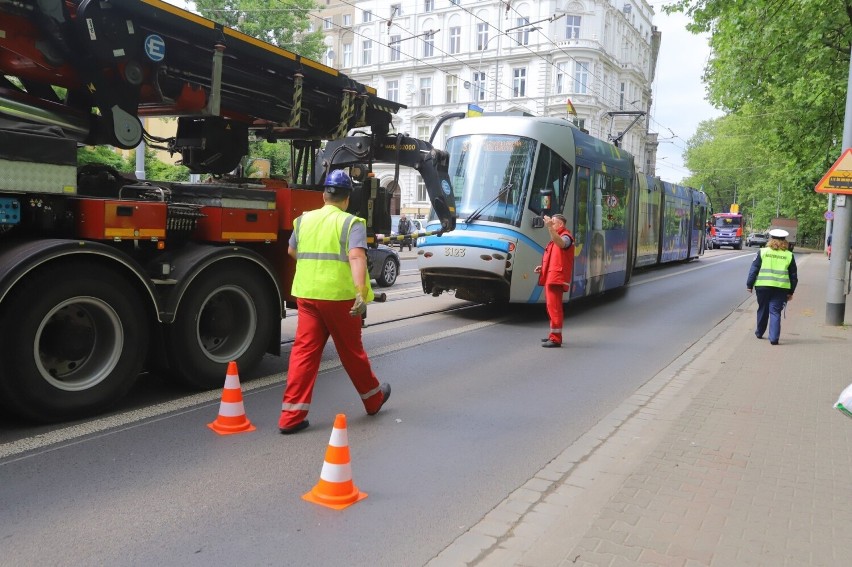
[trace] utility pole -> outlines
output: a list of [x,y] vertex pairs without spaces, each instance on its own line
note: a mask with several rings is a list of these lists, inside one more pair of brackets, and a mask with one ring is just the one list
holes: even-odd
[[[835,210],[832,243],[832,253],[830,261],[827,289],[826,320],[826,325],[843,326],[845,314],[845,282],[847,258],[850,246],[849,240],[850,232],[850,215],[852,211],[846,195],[837,195],[835,202]],[[850,60],[849,73],[847,81],[847,92],[842,143],[843,152],[852,147],[852,50],[850,50]]]

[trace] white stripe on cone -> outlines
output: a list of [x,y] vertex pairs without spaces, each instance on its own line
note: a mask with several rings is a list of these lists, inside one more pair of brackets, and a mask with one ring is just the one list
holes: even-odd
[[221,401],[220,406],[219,415],[227,417],[237,417],[245,414],[245,411],[243,402],[227,402]]
[[346,429],[333,428],[331,436],[329,441],[329,445],[335,447],[343,447],[348,446],[348,434]]
[[326,462],[324,462],[320,475],[321,479],[329,482],[338,483],[351,481],[352,479],[351,463],[337,465]]

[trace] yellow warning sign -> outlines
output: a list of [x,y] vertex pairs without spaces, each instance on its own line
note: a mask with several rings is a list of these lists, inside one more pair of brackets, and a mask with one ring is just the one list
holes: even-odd
[[817,184],[815,188],[815,192],[829,193],[852,194],[852,148],[848,148],[844,152]]

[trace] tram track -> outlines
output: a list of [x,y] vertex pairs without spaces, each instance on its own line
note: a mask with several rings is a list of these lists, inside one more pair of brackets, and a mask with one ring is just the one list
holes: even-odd
[[[462,302],[460,304],[424,311],[386,318],[373,322],[368,319],[366,327],[373,328],[412,320],[439,314],[461,312],[482,306],[481,304],[470,302]],[[402,284],[400,289],[396,289],[392,291],[377,291],[376,294],[382,293],[386,294],[386,299],[373,305],[384,305],[426,297],[421,288],[418,281],[416,285],[412,284]],[[298,316],[298,309],[286,309],[287,318]],[[281,346],[290,345],[294,342],[294,338],[289,338],[281,341]],[[371,309],[368,305],[368,316]]]

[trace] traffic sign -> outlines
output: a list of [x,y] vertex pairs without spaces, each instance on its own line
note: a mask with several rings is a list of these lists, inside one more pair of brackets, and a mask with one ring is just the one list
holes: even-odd
[[836,161],[815,187],[815,192],[829,193],[852,194],[852,147],[845,150],[838,160]]
[[833,220],[834,216],[834,212],[832,211],[826,211],[824,214],[824,216],[825,220],[829,220],[827,221]]

